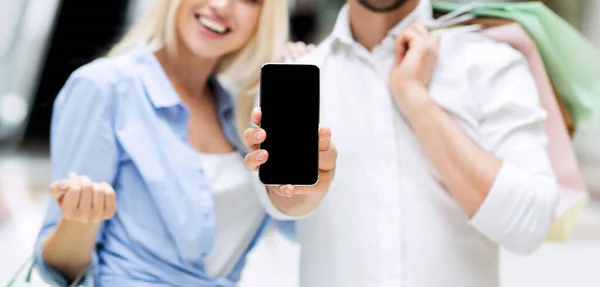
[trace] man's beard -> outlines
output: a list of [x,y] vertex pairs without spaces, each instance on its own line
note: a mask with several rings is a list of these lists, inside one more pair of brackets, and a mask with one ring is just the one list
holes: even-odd
[[390,12],[397,9],[407,2],[407,0],[357,0],[362,6],[373,12],[381,13]]

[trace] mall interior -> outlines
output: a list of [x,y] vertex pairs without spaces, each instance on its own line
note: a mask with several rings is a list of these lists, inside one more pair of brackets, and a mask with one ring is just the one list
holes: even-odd
[[[154,0],[116,0],[94,1],[66,0],[0,0],[0,284],[13,276],[18,269],[30,256],[50,197],[49,192],[51,165],[49,153],[52,106],[54,99],[72,72],[105,52],[152,4]],[[570,176],[580,177],[584,184],[564,188],[568,191],[562,194],[552,232],[559,234],[546,242],[530,256],[520,256],[501,250],[500,277],[503,286],[512,287],[600,287],[600,144],[600,124],[584,130],[578,128],[572,119],[565,115],[560,134],[568,136],[567,145],[557,152],[559,157],[573,158],[577,165],[571,166]],[[300,245],[271,228],[250,254],[239,284],[242,287],[299,287]],[[291,41],[319,44],[331,32],[339,10],[347,0],[289,0]],[[574,28],[571,33],[581,34],[585,42],[600,50],[600,0],[550,0],[542,2]],[[434,1],[464,4],[475,2],[515,2],[519,1],[457,0]],[[560,61],[570,62],[576,52],[566,50]],[[600,94],[597,93],[595,110],[600,113]],[[46,286],[34,275],[35,286]],[[569,105],[561,107],[561,111],[569,111]],[[600,84],[600,73],[595,77]],[[556,40],[563,35],[553,35]]]

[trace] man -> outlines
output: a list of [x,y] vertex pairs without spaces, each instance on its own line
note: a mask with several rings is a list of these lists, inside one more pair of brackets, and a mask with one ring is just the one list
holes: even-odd
[[[540,106],[534,81],[523,56],[505,44],[496,43],[477,34],[443,34],[439,39],[430,35],[422,23],[431,21],[432,10],[428,0],[348,0],[330,37],[302,61],[319,65],[322,77],[322,123],[330,127],[338,153],[335,179],[325,195],[319,192],[288,197],[294,190],[261,190],[259,194],[271,215],[279,219],[299,219],[297,229],[301,250],[301,285],[313,287],[394,286],[421,287],[465,287],[498,286],[499,246],[518,254],[530,254],[544,241],[552,221],[558,195],[556,183],[545,148],[546,138],[543,127],[545,113]],[[245,141],[250,146],[259,142],[252,137],[253,132],[265,132],[256,127],[246,132]],[[248,167],[255,168],[263,162],[255,159],[256,151],[247,156]],[[261,112],[254,110],[253,121],[258,124]]]

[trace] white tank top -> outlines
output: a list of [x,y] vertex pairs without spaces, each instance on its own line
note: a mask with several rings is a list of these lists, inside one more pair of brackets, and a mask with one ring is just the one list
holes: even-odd
[[215,278],[227,276],[239,260],[255,235],[265,214],[253,189],[251,172],[246,168],[242,157],[238,152],[226,154],[200,154],[204,171],[213,196],[215,215],[215,232],[213,249],[205,259],[205,265],[207,273]]

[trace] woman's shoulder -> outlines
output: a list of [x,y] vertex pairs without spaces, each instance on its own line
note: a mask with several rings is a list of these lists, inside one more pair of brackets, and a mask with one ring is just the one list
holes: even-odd
[[80,67],[72,72],[55,101],[55,106],[60,107],[72,101],[80,103],[79,105],[87,101],[95,103],[96,107],[103,106],[110,107],[124,100],[131,99],[136,100],[145,99],[145,90],[142,83],[147,82],[145,79],[148,73],[152,73],[151,62],[147,60],[149,56],[131,53],[128,53],[117,56],[99,58],[91,62]]
[[131,55],[124,55],[113,57],[103,57],[95,60],[78,68],[70,75],[69,80],[85,81],[91,83],[100,88],[111,88],[123,83],[134,80],[140,77],[140,63]]

